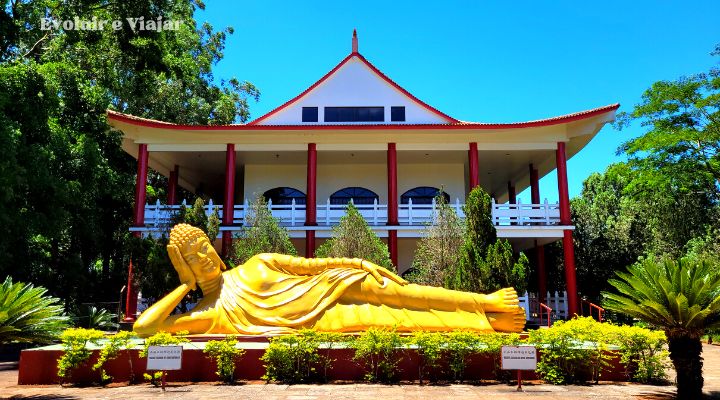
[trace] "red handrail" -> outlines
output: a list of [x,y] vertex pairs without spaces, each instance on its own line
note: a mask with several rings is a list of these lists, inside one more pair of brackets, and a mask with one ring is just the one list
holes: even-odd
[[[582,299],[582,303],[588,303],[589,313],[592,318],[592,310],[593,308],[597,309],[598,313],[598,322],[602,322],[603,318],[603,316],[605,309],[585,299]],[[584,311],[581,306],[581,312],[585,313],[584,312]]]
[[543,310],[546,310],[547,314],[547,323],[548,329],[551,325],[551,318],[552,308],[542,303],[539,303],[540,311],[539,315],[540,319],[540,324],[542,324],[543,314]]

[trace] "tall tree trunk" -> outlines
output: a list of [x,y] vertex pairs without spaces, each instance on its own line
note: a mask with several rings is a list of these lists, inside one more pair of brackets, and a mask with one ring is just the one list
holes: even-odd
[[673,337],[668,334],[670,357],[676,370],[677,378],[677,399],[700,399],[702,395],[702,390],[704,382],[702,372],[703,360],[701,356],[702,348],[702,344],[699,338],[695,338],[688,336]]

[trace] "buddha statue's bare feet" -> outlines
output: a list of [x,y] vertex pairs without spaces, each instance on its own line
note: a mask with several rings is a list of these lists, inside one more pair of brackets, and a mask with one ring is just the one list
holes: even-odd
[[519,300],[516,291],[512,288],[505,288],[484,296],[486,301],[483,304],[485,312],[497,312],[501,313],[506,312],[513,312],[518,308]]
[[520,307],[516,307],[515,311],[511,312],[491,313],[487,313],[486,316],[492,328],[497,332],[520,332],[524,329],[526,322],[526,314],[524,309]]

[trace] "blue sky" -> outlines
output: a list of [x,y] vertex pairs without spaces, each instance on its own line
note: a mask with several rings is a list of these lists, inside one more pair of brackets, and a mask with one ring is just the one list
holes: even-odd
[[[720,61],[709,54],[720,40],[720,1],[614,1],[592,2],[566,1],[525,1],[503,2],[459,1],[435,2],[409,1],[347,1],[326,2],[304,1],[222,1],[206,1],[207,9],[196,14],[198,22],[208,21],[217,29],[232,26],[236,32],[227,39],[224,59],[215,68],[215,79],[236,78],[253,82],[262,92],[260,101],[251,105],[252,118],[260,116],[296,95],[325,74],[349,53],[353,27],[358,30],[360,52],[391,78],[422,100],[457,119],[484,122],[511,122],[551,117],[619,102],[625,112],[640,101],[641,94],[654,82],[705,71]],[[607,125],[583,150],[568,162],[570,196],[579,195],[583,180],[593,172],[603,171],[610,163],[621,159],[614,153],[619,144],[642,131],[637,127],[619,132]],[[541,181],[541,197],[557,200],[556,176],[553,172]],[[529,193],[521,193],[523,202],[529,201]]]

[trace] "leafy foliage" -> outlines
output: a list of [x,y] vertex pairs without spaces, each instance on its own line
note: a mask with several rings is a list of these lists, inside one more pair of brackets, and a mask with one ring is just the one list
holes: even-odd
[[211,340],[207,342],[203,351],[215,360],[217,367],[216,373],[224,382],[231,383],[234,381],[234,374],[236,366],[236,362],[242,357],[245,351],[237,346],[239,341],[233,336],[228,336],[222,340]]
[[139,355],[141,357],[147,357],[149,347],[152,346],[175,345],[181,345],[190,341],[185,336],[189,333],[186,331],[180,331],[175,333],[174,335],[170,333],[161,331],[145,339],[145,342],[142,350]]
[[703,383],[701,354],[702,348],[700,341],[705,329],[715,329],[720,327],[720,272],[715,264],[705,261],[683,260],[671,260],[659,261],[649,258],[629,267],[627,272],[617,272],[619,279],[609,281],[619,293],[604,293],[605,299],[604,304],[606,308],[627,314],[653,325],[664,329],[669,342],[670,357],[677,373],[678,398],[697,398],[701,396]]
[[[262,377],[269,382],[272,381],[290,383],[323,382],[327,380],[327,372],[333,360],[329,355],[331,349],[337,345],[345,345],[349,338],[339,334],[331,333],[322,333],[308,329],[301,329],[296,334],[279,336],[271,339],[269,347],[260,359],[265,362],[266,374]],[[321,353],[324,349],[325,354]]]
[[[249,119],[249,102],[260,94],[252,84],[234,79],[224,81],[213,79],[212,68],[223,56],[224,42],[233,29],[216,31],[208,24],[196,24],[194,13],[203,3],[190,0],[162,2],[150,0],[128,2],[67,2],[18,0],[10,3],[0,11],[0,140],[4,152],[0,167],[1,202],[0,221],[6,231],[5,239],[0,242],[0,274],[47,287],[50,294],[63,296],[68,306],[84,302],[115,301],[129,262],[126,245],[132,240],[129,231],[136,162],[121,149],[121,135],[107,126],[106,111],[107,107],[145,117],[190,124],[225,124]],[[126,21],[127,17],[183,21],[177,31],[133,31],[126,22],[121,29],[42,31],[38,25],[43,17],[64,20],[76,18]],[[161,190],[151,190],[151,194],[164,195]],[[140,265],[146,260],[132,259]]]
[[60,336],[63,349],[63,355],[58,359],[57,372],[58,376],[62,378],[69,378],[72,371],[90,358],[92,351],[86,346],[90,343],[97,345],[100,339],[104,337],[103,332],[93,329],[75,328],[71,328],[64,331]]
[[211,243],[215,240],[219,232],[219,227],[220,223],[217,205],[208,216],[204,200],[200,196],[194,202],[192,207],[185,206],[180,208],[178,213],[175,218],[175,224],[184,223],[197,227],[207,234]]
[[117,315],[112,314],[103,308],[98,308],[94,306],[89,306],[85,307],[81,307],[72,315],[76,326],[89,329],[111,330],[118,328],[118,324],[112,321]]
[[333,233],[332,238],[328,240],[317,249],[315,253],[316,257],[340,257],[359,258],[367,260],[395,272],[396,270],[390,259],[388,248],[376,234],[371,229],[356,207],[351,203],[347,205],[346,214],[341,218],[339,224],[333,227]]
[[403,342],[399,334],[394,330],[374,328],[369,328],[354,340],[351,345],[355,350],[354,360],[364,367],[367,372],[365,376],[366,380],[372,382],[389,382],[393,381],[398,370],[398,364],[402,361],[401,348]]
[[[128,351],[132,346],[132,340],[138,337],[134,332],[128,331],[121,331],[107,338],[106,342],[101,349],[97,361],[92,368],[94,371],[100,369],[101,373],[101,380],[103,383],[112,381],[112,376],[108,375],[104,367],[105,363],[118,357],[120,350],[124,350]],[[133,378],[132,357],[128,357],[131,380],[132,383]]]
[[278,219],[273,217],[263,196],[258,196],[253,202],[247,216],[247,224],[240,233],[238,237],[234,239],[231,262],[235,265],[240,265],[244,263],[253,256],[262,253],[276,253],[293,255],[297,255],[297,251],[291,242],[289,236],[287,229],[281,226]]
[[42,287],[34,287],[33,285],[20,282],[14,283],[8,276],[0,287],[0,344],[14,342],[37,343],[48,343],[57,338],[68,325],[69,320],[57,298],[46,296],[47,290]]
[[444,196],[440,195],[435,198],[436,208],[432,223],[425,228],[423,237],[418,243],[413,262],[411,272],[406,277],[409,281],[414,283],[433,286],[444,286],[451,276],[455,275],[454,269],[459,265],[460,248],[463,244],[464,236],[464,225],[453,209],[448,205]]
[[510,245],[506,240],[498,240],[495,229],[491,221],[491,198],[481,187],[475,187],[467,197],[464,208],[466,224],[464,242],[459,251],[459,261],[453,271],[448,274],[445,283],[446,288],[458,290],[478,292],[490,292],[506,287],[514,287],[518,293],[523,293],[527,286],[528,260],[522,253],[516,258]]
[[[418,365],[418,375],[421,385],[427,372],[435,370],[439,365],[446,348],[445,343],[445,338],[440,334],[435,332],[417,331],[412,334],[407,340],[408,344],[415,346],[421,359]],[[436,380],[438,375],[436,374],[430,374],[430,380]]]

